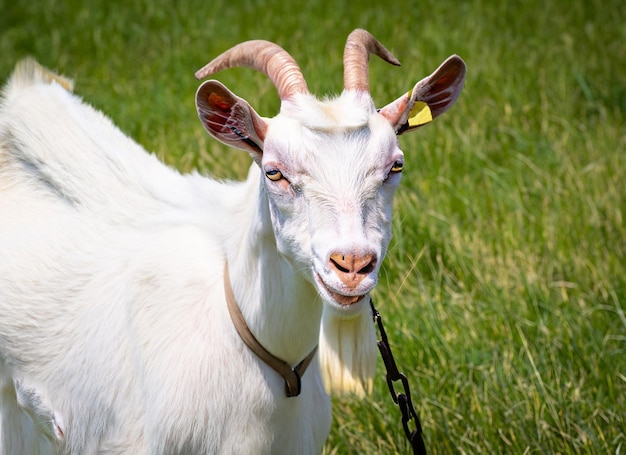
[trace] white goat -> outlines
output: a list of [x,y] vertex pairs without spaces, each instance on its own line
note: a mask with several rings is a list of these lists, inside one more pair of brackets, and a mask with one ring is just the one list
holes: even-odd
[[233,66],[248,66],[264,72],[275,84],[282,102],[280,113],[273,119],[263,118],[217,81],[206,81],[197,92],[198,114],[208,132],[220,141],[249,152],[254,161],[245,183],[221,183],[196,175],[180,176],[119,131],[109,120],[70,93],[71,83],[29,61],[19,64],[4,91],[0,114],[0,454],[202,454],[320,453],[331,424],[330,402],[321,377],[329,390],[363,391],[369,387],[375,360],[375,337],[368,304],[390,237],[392,200],[405,160],[395,137],[432,120],[454,104],[464,82],[465,64],[455,55],[399,99],[377,112],[369,93],[367,64],[371,52],[396,65],[396,59],[365,30],[355,30],[346,41],[344,91],[336,100],[318,101],[309,92],[297,64],[285,50],[267,41],[251,41],[233,47],[197,73],[199,78]]

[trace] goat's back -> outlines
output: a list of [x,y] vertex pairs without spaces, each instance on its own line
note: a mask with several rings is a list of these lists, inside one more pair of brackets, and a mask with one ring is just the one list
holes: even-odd
[[[137,214],[161,210],[163,206],[178,207],[184,203],[186,208],[194,204],[211,204],[220,198],[213,195],[224,193],[220,185],[210,180],[186,177],[166,166],[119,130],[108,118],[92,108],[70,92],[72,84],[69,80],[52,73],[31,60],[25,60],[19,64],[3,92],[0,119],[0,205],[11,199],[10,193],[18,191],[22,198],[29,198],[32,202],[45,200],[50,206],[66,205],[101,218],[134,219]],[[198,192],[198,185],[204,188]]]

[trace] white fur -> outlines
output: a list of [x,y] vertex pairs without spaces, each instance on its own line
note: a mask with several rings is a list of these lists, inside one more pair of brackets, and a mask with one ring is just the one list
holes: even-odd
[[[375,341],[367,301],[389,242],[392,198],[400,176],[385,177],[394,161],[402,158],[393,129],[366,98],[347,92],[339,100],[320,103],[306,96],[284,104],[280,114],[269,122],[261,167],[278,163],[292,184],[287,192],[270,182],[255,163],[243,183],[222,183],[197,175],[183,175],[165,166],[113,126],[109,120],[55,82],[55,78],[30,63],[18,70],[5,90],[0,115],[0,454],[202,454],[319,453],[330,428],[330,403],[317,361],[303,375],[301,396],[287,399],[282,379],[258,359],[239,339],[224,304],[223,267],[227,258],[235,296],[253,333],[270,352],[295,365],[319,342],[322,311],[326,322],[319,351],[329,389],[364,390],[370,382],[375,358]],[[339,305],[326,290],[342,291],[342,283],[327,265],[332,251],[375,252],[377,265],[353,292],[367,296],[351,307]]]

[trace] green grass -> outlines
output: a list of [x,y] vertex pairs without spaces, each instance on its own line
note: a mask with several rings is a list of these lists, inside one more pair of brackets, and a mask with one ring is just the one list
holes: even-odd
[[[17,59],[32,54],[42,63],[76,79],[76,92],[111,116],[123,130],[172,165],[184,171],[195,169],[221,177],[243,178],[250,161],[245,154],[221,146],[206,136],[197,120],[193,100],[197,84],[192,72],[226,48],[245,39],[264,38],[283,44],[300,63],[313,93],[338,93],[341,89],[341,56],[346,35],[355,27],[368,28],[404,62],[400,70],[371,59],[372,94],[380,106],[401,94],[453,52],[465,58],[469,70],[466,86],[455,108],[433,124],[399,140],[407,155],[405,176],[396,200],[394,238],[375,294],[398,364],[410,380],[430,454],[517,453],[573,454],[622,453],[626,446],[626,77],[626,11],[621,1],[454,1],[386,2],[234,1],[30,1],[0,0],[0,77],[4,81]],[[408,453],[397,410],[388,398],[381,364],[371,399],[335,398],[334,422],[326,453]],[[238,68],[217,76],[264,115],[273,116],[279,106],[275,91],[262,75]]]

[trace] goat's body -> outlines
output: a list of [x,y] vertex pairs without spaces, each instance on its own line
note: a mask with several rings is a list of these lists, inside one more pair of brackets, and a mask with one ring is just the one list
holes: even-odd
[[[126,453],[130,454],[183,453],[318,453],[330,427],[330,405],[315,361],[303,378],[302,396],[285,398],[283,379],[256,358],[240,340],[228,316],[224,298],[223,267],[227,258],[232,272],[234,290],[245,316],[253,320],[271,299],[277,335],[298,327],[294,318],[320,318],[321,308],[312,286],[293,274],[283,259],[258,239],[269,226],[246,226],[259,209],[259,172],[255,166],[245,184],[222,184],[196,175],[183,176],[158,162],[101,116],[58,85],[35,80],[9,85],[0,120],[0,454],[34,453]],[[277,353],[292,362],[302,358],[317,342],[319,324],[306,333],[291,334],[295,342]],[[264,282],[282,282],[286,272],[291,286],[262,299]],[[253,330],[260,322],[249,321]]]
[[[244,183],[221,183],[195,174],[184,176],[167,167],[118,130],[108,119],[69,92],[71,83],[30,62],[20,64],[4,91],[0,111],[0,454],[208,454],[319,453],[330,428],[330,400],[325,390],[363,393],[370,387],[376,359],[375,335],[368,303],[390,240],[393,199],[405,161],[396,137],[431,121],[454,104],[464,82],[465,64],[455,55],[395,101],[378,110],[368,91],[367,62],[372,51],[394,64],[398,61],[365,30],[354,30],[345,45],[345,92],[333,99],[320,101],[310,94],[296,62],[280,46],[264,41],[243,42],[216,58],[198,73],[203,76],[231,66],[249,66],[267,73],[281,96],[281,112],[272,119],[260,117],[249,104],[216,81],[205,81],[195,94],[198,115],[208,133],[226,144],[249,152],[255,163]],[[226,267],[236,302],[250,331],[261,346],[293,368],[318,347],[317,356],[302,378],[301,395],[287,398],[283,378],[248,348],[232,322],[226,300]]]

